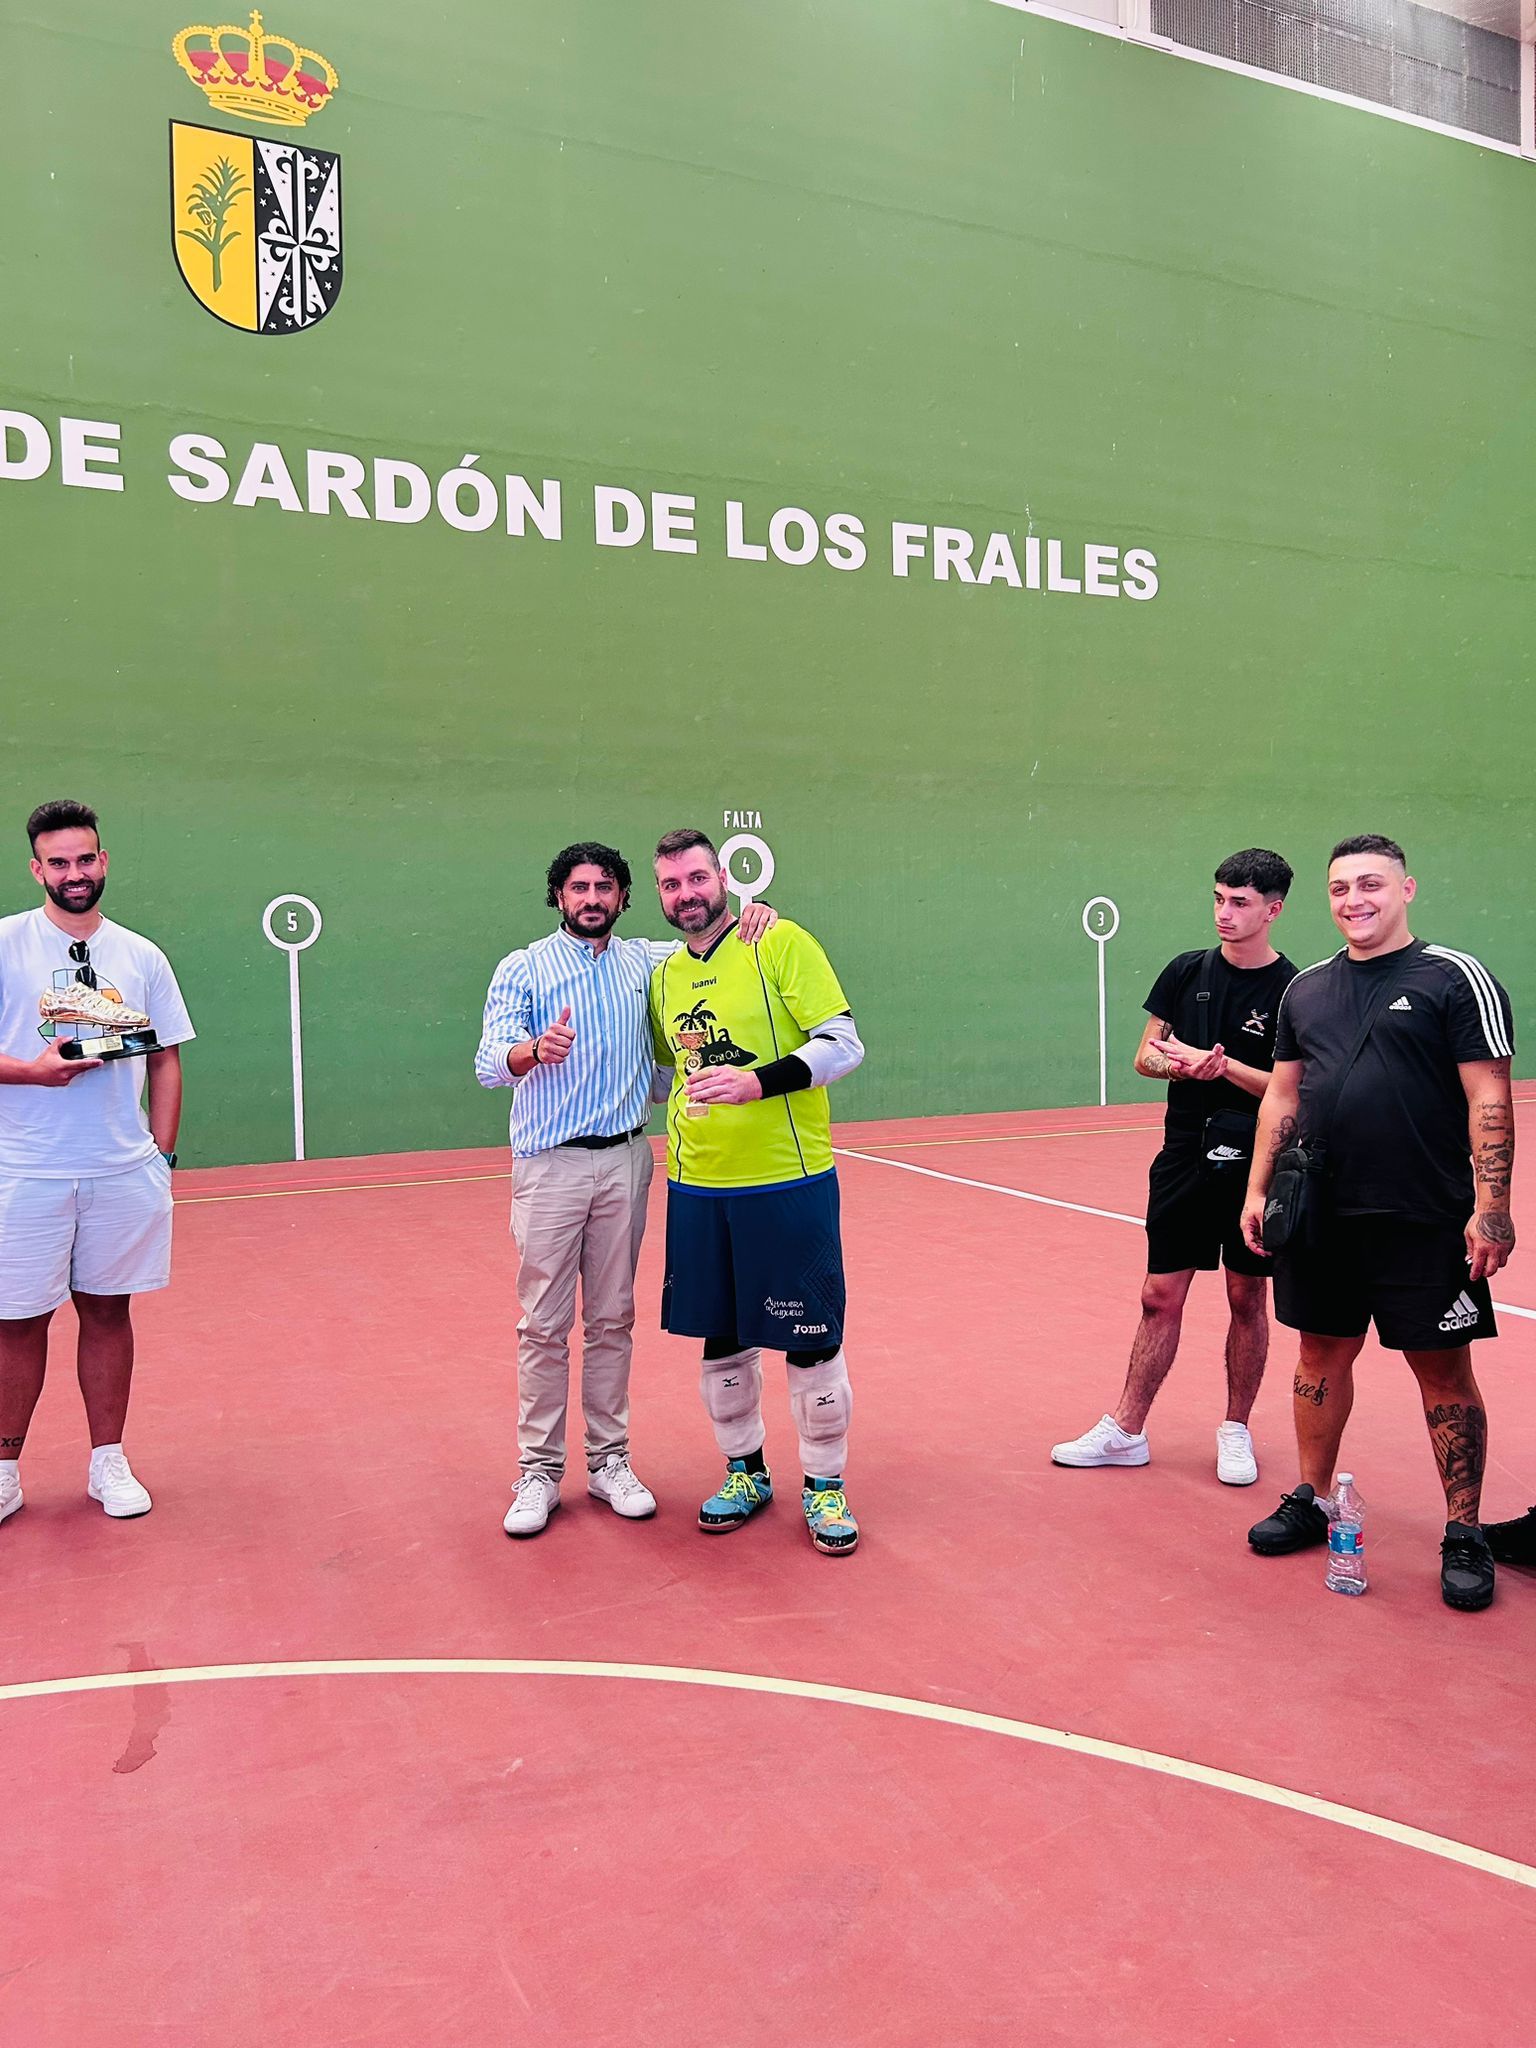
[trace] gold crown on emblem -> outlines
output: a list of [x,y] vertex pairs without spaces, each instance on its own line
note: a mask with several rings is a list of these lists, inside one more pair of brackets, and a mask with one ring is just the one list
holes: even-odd
[[259,122],[301,126],[333,96],[340,82],[332,65],[318,53],[285,37],[265,32],[260,12],[253,11],[246,29],[232,24],[186,27],[173,38],[172,49],[177,62],[219,110]]

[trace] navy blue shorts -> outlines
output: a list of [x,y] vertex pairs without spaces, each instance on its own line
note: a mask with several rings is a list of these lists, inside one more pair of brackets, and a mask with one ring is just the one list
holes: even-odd
[[669,1181],[661,1323],[671,1333],[708,1339],[736,1334],[741,1345],[780,1351],[828,1349],[842,1344],[846,1294],[840,1235],[839,1187],[835,1170],[806,1180],[753,1191],[703,1191]]

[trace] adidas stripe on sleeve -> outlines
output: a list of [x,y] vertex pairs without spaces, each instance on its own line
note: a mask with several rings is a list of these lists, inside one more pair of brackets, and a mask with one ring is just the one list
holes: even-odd
[[1513,1015],[1508,995],[1483,964],[1472,955],[1438,945],[1426,945],[1425,953],[1445,966],[1451,997],[1451,1036],[1453,1053],[1459,1063],[1513,1057],[1514,1047]]

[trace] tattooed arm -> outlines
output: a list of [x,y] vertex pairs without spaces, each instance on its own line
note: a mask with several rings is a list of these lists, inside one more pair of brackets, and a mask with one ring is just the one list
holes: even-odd
[[1171,1027],[1166,1020],[1149,1017],[1133,1062],[1134,1071],[1145,1078],[1167,1081],[1182,1077],[1181,1072],[1167,1055],[1154,1047],[1153,1041],[1164,1036]]
[[1515,1139],[1509,1059],[1460,1063],[1459,1072],[1469,1108],[1469,1137],[1476,1184],[1476,1207],[1465,1229],[1472,1279],[1489,1278],[1505,1264],[1514,1249],[1515,1235],[1510,1212],[1510,1193]]
[[1295,1142],[1298,1134],[1299,1099],[1302,1061],[1277,1061],[1260,1105],[1254,1151],[1241,1223],[1243,1236],[1250,1249],[1263,1256],[1262,1231],[1263,1212],[1277,1156]]

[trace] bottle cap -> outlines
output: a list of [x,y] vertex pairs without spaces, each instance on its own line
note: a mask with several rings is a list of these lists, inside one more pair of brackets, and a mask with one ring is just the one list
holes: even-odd
[[1354,1484],[1354,1474],[1342,1471],[1337,1474],[1336,1485],[1340,1487]]

